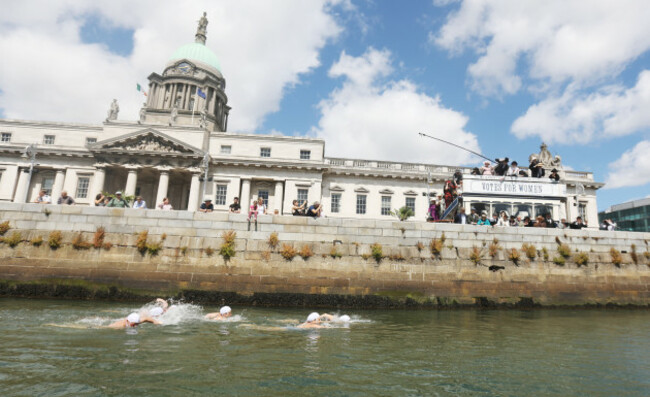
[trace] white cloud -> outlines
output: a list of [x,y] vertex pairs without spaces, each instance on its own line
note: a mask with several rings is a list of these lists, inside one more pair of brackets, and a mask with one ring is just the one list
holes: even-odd
[[384,82],[382,78],[389,76],[392,70],[390,52],[370,48],[361,57],[353,57],[343,53],[329,71],[330,77],[344,77],[343,85],[331,93],[328,99],[320,102],[321,118],[318,125],[311,132],[327,141],[326,150],[329,156],[444,164],[463,164],[477,160],[472,155],[430,139],[418,137],[418,132],[424,132],[461,145],[473,150],[479,150],[475,135],[464,130],[468,118],[461,113],[444,107],[439,97],[431,97],[418,91],[418,86],[407,80]]
[[625,187],[640,186],[650,183],[650,141],[645,140],[640,142],[633,148],[627,151],[617,160],[609,164],[610,171],[607,177],[605,189],[609,189]]
[[635,86],[628,89],[618,85],[604,87],[597,92],[586,94],[575,90],[573,86],[569,86],[560,97],[550,97],[530,107],[525,114],[517,119],[513,124],[511,130],[517,137],[522,138],[537,136],[548,142],[573,143],[582,143],[590,141],[596,136],[605,137],[615,137],[631,134],[650,127],[650,70],[642,71]]
[[[218,55],[227,84],[226,91],[232,108],[229,129],[235,131],[254,131],[267,114],[278,110],[284,91],[300,81],[300,76],[319,66],[319,51],[328,41],[337,37],[341,31],[330,9],[335,3],[342,12],[352,7],[350,2],[338,0],[263,2],[252,0],[225,2],[202,1],[188,2],[147,0],[135,2],[124,0],[106,2],[33,0],[4,4],[0,19],[0,105],[7,118],[87,122],[97,123],[105,118],[111,98],[118,98],[121,107],[120,118],[135,120],[143,98],[135,90],[136,82],[144,83],[151,72],[161,73],[168,59],[177,47],[194,40],[196,22],[203,11],[207,11],[209,20],[207,45]],[[80,29],[88,18],[97,15],[106,24],[134,30],[134,47],[131,56],[121,57],[113,54],[103,45],[81,43]]]
[[564,82],[574,82],[579,86],[588,85],[618,73],[630,62],[650,48],[650,9],[646,0],[619,0],[615,4],[608,0],[505,0],[501,1],[478,0],[463,2],[459,10],[449,16],[446,23],[439,32],[430,34],[430,41],[456,54],[470,48],[478,55],[477,61],[468,67],[472,88],[484,96],[512,94],[523,88],[522,77],[532,77],[540,87],[553,87]]

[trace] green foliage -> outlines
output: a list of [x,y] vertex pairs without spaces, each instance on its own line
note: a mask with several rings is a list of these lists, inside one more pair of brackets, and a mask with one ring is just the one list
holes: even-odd
[[4,237],[4,243],[8,244],[11,248],[13,248],[17,246],[21,241],[22,243],[22,234],[18,231],[13,231],[9,237]]
[[560,266],[564,266],[566,261],[564,256],[559,255],[561,256],[556,256],[553,258],[553,262],[557,265]]
[[287,260],[287,261],[291,261],[297,254],[297,252],[295,248],[291,245],[287,244],[282,244],[282,246],[279,252],[283,258]]
[[620,266],[623,262],[623,258],[620,252],[613,247],[610,250],[610,254],[612,262],[615,266],[620,267]]
[[219,250],[219,253],[224,259],[226,261],[235,256],[236,252],[235,249],[235,245],[236,233],[234,230],[224,231],[222,235],[223,242]]
[[34,237],[29,243],[36,247],[40,247],[42,245],[43,241],[43,237],[41,236],[36,236],[38,237]]
[[48,239],[48,245],[49,245],[51,249],[57,249],[61,247],[62,243],[62,233],[59,231],[53,231],[49,234]]
[[583,266],[587,266],[589,261],[589,257],[588,253],[584,252],[579,252],[573,256],[573,260],[578,266],[579,267]]
[[4,235],[7,231],[11,229],[10,223],[9,221],[5,221],[1,223],[0,224],[0,236],[4,236]]
[[383,257],[383,249],[381,244],[375,243],[371,245],[371,255],[375,260],[378,264],[380,262]]
[[547,248],[545,247],[542,248],[542,254],[545,262],[549,260],[549,253]]
[[412,209],[406,206],[404,206],[396,210],[392,213],[401,221],[405,221],[410,217],[414,216],[414,213]]
[[565,259],[570,257],[571,256],[571,252],[570,248],[567,244],[561,243],[560,245],[559,243],[557,250],[560,255]]
[[631,250],[630,255],[632,260],[635,265],[638,264],[639,260],[636,250],[636,245],[634,244],[631,245]]
[[518,249],[512,248],[509,253],[508,258],[511,261],[517,266],[519,265],[519,261],[521,260],[521,255]]
[[210,257],[214,254],[215,251],[209,246],[204,250],[204,251],[207,256]]
[[335,259],[337,258],[341,258],[342,256],[342,254],[337,250],[336,246],[333,246],[330,251],[329,255],[333,258]]
[[537,251],[535,246],[531,244],[525,243],[522,246],[522,250],[525,254],[530,260],[534,260],[535,259],[537,255]]

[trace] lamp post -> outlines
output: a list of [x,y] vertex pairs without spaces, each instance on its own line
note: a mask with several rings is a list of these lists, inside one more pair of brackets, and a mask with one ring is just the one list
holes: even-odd
[[30,162],[29,174],[26,188],[25,190],[23,202],[27,202],[27,200],[29,193],[29,187],[31,183],[36,156],[36,144],[30,144],[25,148],[21,157],[26,159],[29,158]]
[[208,176],[210,159],[209,153],[206,151],[202,161],[202,165],[204,168],[204,178],[202,192],[202,199],[205,199],[206,193],[207,184],[208,180]]

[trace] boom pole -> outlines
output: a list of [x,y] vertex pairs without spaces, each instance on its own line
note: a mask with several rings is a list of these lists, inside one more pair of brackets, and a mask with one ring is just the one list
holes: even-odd
[[439,138],[422,133],[419,133],[420,136],[427,137],[432,139],[437,140],[455,147],[466,151],[485,159],[491,162],[495,162],[493,160],[479,153],[458,145],[444,140]]

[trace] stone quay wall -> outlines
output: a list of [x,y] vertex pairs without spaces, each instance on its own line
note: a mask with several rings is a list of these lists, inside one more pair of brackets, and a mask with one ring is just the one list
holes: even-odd
[[[650,305],[650,233],[524,228],[505,228],[435,223],[271,216],[260,216],[256,231],[248,231],[247,215],[239,214],[98,208],[99,207],[0,203],[0,222],[8,222],[11,228],[4,233],[0,251],[0,296],[58,296],[66,294],[64,286],[77,286],[81,297],[123,296],[115,291],[129,291],[135,294],[177,296],[229,303],[382,307],[411,306],[501,305],[505,306],[624,305],[646,306]],[[220,255],[224,233],[231,230],[236,233],[230,259]],[[102,249],[91,246],[99,227],[105,230]],[[61,232],[61,246],[55,249],[49,246],[50,235]],[[275,248],[270,240],[274,235],[279,240]]]

